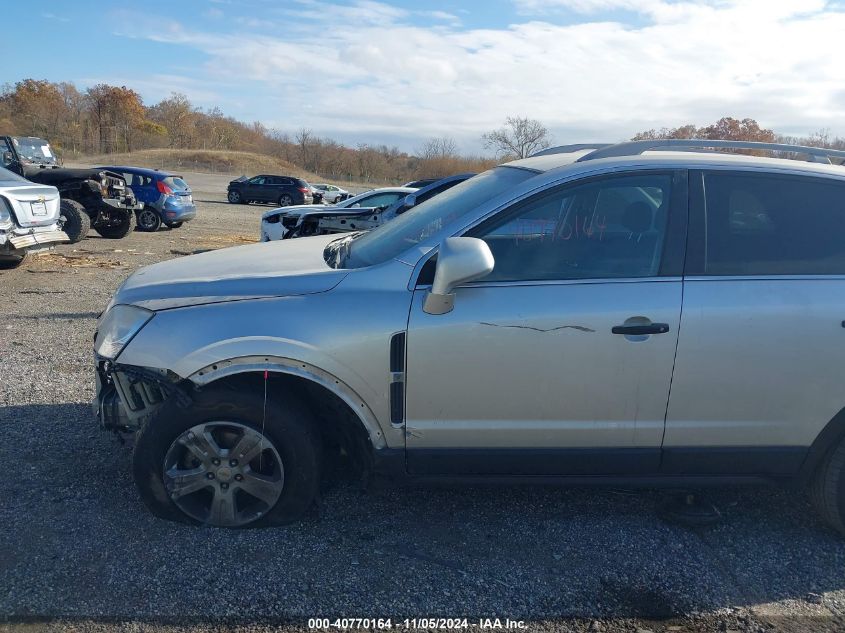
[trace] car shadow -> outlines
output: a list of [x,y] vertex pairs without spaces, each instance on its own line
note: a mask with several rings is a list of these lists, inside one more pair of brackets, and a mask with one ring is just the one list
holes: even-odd
[[131,444],[98,429],[89,404],[16,404],[0,408],[0,489],[1,613],[9,622],[58,618],[100,621],[117,618],[156,622],[200,622],[238,616],[250,621],[289,621],[311,616],[388,617],[423,615],[526,618],[533,621],[561,617],[611,617],[669,621],[686,615],[784,601],[803,601],[807,614],[832,617],[824,593],[845,590],[845,541],[819,523],[802,494],[779,488],[720,489],[707,494],[724,518],[711,528],[691,529],[663,521],[657,511],[667,496],[659,491],[541,487],[367,488],[337,476],[304,520],[284,527],[237,531],[167,522],[153,517],[142,504],[131,479]]

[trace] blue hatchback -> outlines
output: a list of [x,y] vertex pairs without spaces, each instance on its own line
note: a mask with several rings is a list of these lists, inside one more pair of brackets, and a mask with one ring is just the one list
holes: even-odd
[[166,172],[145,168],[122,166],[104,166],[103,168],[119,173],[123,176],[139,201],[144,203],[144,208],[136,212],[138,230],[153,232],[158,230],[162,224],[172,228],[178,228],[183,222],[193,219],[196,214],[196,207],[193,201],[192,192],[189,186],[180,176]]

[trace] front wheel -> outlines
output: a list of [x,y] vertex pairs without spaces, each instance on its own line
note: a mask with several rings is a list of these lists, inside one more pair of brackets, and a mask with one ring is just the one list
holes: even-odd
[[829,452],[817,469],[810,487],[810,496],[812,503],[824,522],[837,531],[840,535],[845,536],[845,438]]
[[136,221],[136,216],[134,211],[123,211],[121,212],[112,212],[117,214],[117,219],[106,225],[95,226],[95,230],[103,237],[109,239],[120,239],[130,234],[134,229]]
[[233,389],[208,389],[196,395],[193,405],[186,410],[173,403],[166,404],[139,432],[133,455],[134,477],[142,498],[153,514],[167,519],[232,528],[253,527],[288,523],[299,519],[313,502],[318,490],[319,478],[318,446],[310,414],[290,393],[279,399],[271,397],[266,406],[266,419],[263,394]]
[[235,204],[246,204],[247,202],[241,195],[239,191],[233,190],[228,192],[227,198],[230,203]]
[[146,207],[137,213],[137,230],[145,232],[154,232],[158,231],[162,223],[160,215],[153,209],[148,207]]

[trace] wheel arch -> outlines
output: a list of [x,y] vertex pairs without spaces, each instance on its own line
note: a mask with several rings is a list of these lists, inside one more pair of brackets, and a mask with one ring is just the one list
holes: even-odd
[[[320,368],[303,361],[277,356],[265,355],[238,357],[216,362],[199,369],[187,377],[195,386],[201,388],[251,376],[266,377],[281,378],[304,388],[309,406],[320,409],[341,407],[346,419],[357,424],[368,440],[372,451],[386,448],[386,438],[377,418],[368,404],[352,388],[339,378]],[[326,399],[315,398],[317,394],[329,395]]]

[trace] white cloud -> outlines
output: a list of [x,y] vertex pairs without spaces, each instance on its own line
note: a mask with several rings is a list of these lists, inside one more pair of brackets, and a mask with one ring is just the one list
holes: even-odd
[[55,15],[57,14],[46,12],[42,12],[41,17],[48,19],[66,23],[71,21],[66,17]]
[[[838,44],[845,29],[845,12],[825,8],[824,0],[711,0],[697,3],[656,0],[513,0],[522,11],[533,12],[525,21],[502,29],[459,29],[448,22],[429,27],[414,26],[410,12],[370,0],[342,6],[316,0],[300,0],[296,13],[308,12],[307,30],[274,35],[274,29],[243,26],[229,35],[198,33],[185,26],[148,34],[151,38],[185,45],[206,52],[208,84],[238,81],[247,113],[239,116],[290,129],[306,126],[321,134],[404,136],[410,138],[451,135],[475,148],[481,132],[500,125],[507,115],[518,114],[538,118],[553,130],[558,142],[623,139],[642,129],[688,123],[706,124],[723,115],[754,118],[777,131],[800,133],[827,127],[835,134],[845,135],[845,70]],[[576,24],[561,25],[540,19],[555,9],[574,11],[583,16]],[[606,20],[601,13],[622,9],[642,15],[635,25]],[[340,18],[344,28],[328,28]]]

